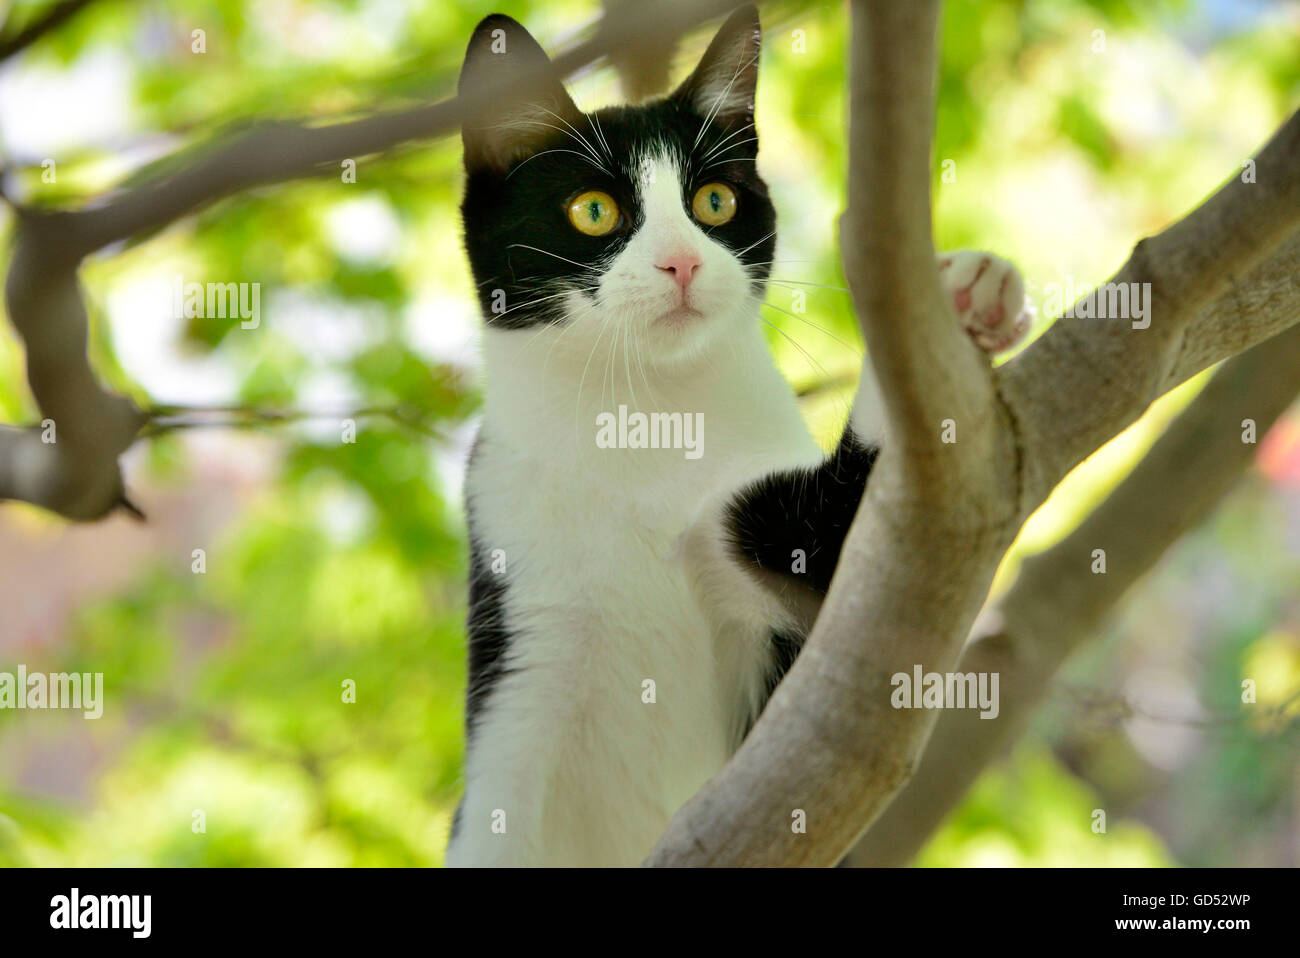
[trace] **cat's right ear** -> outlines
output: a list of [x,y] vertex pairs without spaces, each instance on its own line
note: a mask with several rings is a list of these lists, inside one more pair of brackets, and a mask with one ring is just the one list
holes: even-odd
[[693,73],[673,92],[673,98],[685,103],[699,116],[719,120],[724,123],[752,123],[761,43],[761,29],[757,7],[751,4],[736,9],[720,27]]
[[540,142],[571,125],[576,126],[581,114],[563,86],[560,75],[544,51],[523,26],[508,16],[492,13],[478,24],[469,42],[458,85],[460,97],[482,97],[462,123],[465,165],[469,172],[482,169],[504,172],[535,151]]

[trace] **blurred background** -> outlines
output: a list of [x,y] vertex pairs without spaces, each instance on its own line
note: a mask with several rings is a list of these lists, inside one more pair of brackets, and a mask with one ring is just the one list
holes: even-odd
[[[63,711],[0,711],[0,865],[438,865],[457,797],[462,753],[465,541],[460,484],[480,391],[476,311],[459,237],[459,139],[451,137],[358,161],[355,184],[335,174],[231,197],[140,242],[101,252],[82,269],[96,370],[143,406],[177,405],[171,427],[137,443],[124,460],[129,494],[149,517],[73,525],[21,504],[0,504],[0,670],[104,672],[107,703],[97,722]],[[924,865],[1296,865],[1300,859],[1300,418],[1296,409],[1260,442],[1258,464],[1210,521],[1180,542],[1068,669],[1014,755],[985,776],[920,857]],[[1262,0],[950,0],[945,4],[935,182],[937,239],[942,248],[988,247],[1018,262],[1036,300],[1105,281],[1139,238],[1179,218],[1240,165],[1300,101],[1300,5]],[[472,26],[489,11],[513,14],[553,53],[573,42],[601,11],[595,0],[184,0],[96,3],[0,66],[0,145],[6,193],[36,206],[77,205],[133,178],[152,176],[253,118],[352,115],[449,95]],[[845,10],[841,3],[768,4],[759,91],[760,164],[780,213],[780,249],[765,314],[773,350],[821,437],[833,436],[845,417],[861,349],[834,246],[835,219],[844,204]],[[997,581],[1004,589],[1021,557],[1054,543],[1114,486],[1205,379],[1200,377],[1159,402],[1143,420],[1078,469],[1027,526]],[[261,283],[261,326],[247,331],[236,319],[177,319],[171,300],[176,281]],[[25,383],[22,346],[7,322],[0,325],[0,422],[39,421]],[[598,65],[570,84],[581,107],[620,100],[614,71]],[[682,42],[672,80],[683,77],[712,33],[706,28]],[[1256,682],[1268,720],[1240,717],[1242,677]],[[51,4],[0,3],[19,26]],[[1092,833],[1092,809],[1107,810],[1107,834]],[[355,442],[340,441],[345,419],[357,421]]]

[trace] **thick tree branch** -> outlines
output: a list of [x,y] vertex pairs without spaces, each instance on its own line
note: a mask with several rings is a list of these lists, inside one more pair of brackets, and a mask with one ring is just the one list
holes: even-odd
[[[838,571],[806,646],[735,757],[673,820],[648,864],[833,865],[907,778],[934,720],[931,713],[890,708],[890,677],[920,661],[933,668],[953,659],[991,578],[1014,516],[988,489],[1009,482],[1011,448],[995,414],[972,415],[963,423],[962,461],[939,442],[942,419],[993,406],[991,370],[961,335],[941,297],[929,226],[929,162],[938,2],[874,3],[853,3],[849,206],[840,225],[845,266],[889,414],[889,438],[841,554]],[[954,477],[971,485],[967,495],[952,497]],[[807,817],[807,835],[790,827],[800,811]],[[973,459],[1003,468],[980,470]]]
[[964,477],[951,473],[951,458],[940,440],[939,423],[963,410],[989,408],[992,398],[991,381],[981,355],[965,346],[942,298],[931,232],[930,203],[930,140],[934,121],[937,2],[887,4],[853,3],[852,63],[850,75],[849,200],[840,227],[845,272],[888,412],[891,456],[897,449],[908,469],[928,467],[912,481],[960,486]]
[[[1252,463],[1257,446],[1242,442],[1242,421],[1253,420],[1261,437],[1300,394],[1300,325],[1294,327],[1225,363],[1191,404],[1173,421],[1139,465],[1071,534],[1053,547],[1027,560],[1016,582],[985,620],[993,627],[972,639],[961,660],[961,672],[999,672],[1000,710],[997,720],[982,720],[975,711],[949,710],[939,721],[916,774],[862,840],[851,856],[855,865],[907,865],[985,767],[1015,742],[1035,708],[1052,688],[1052,676],[1072,652],[1094,634],[1124,596],[1184,533],[1202,523]],[[1300,289],[1293,277],[1284,310],[1300,316]],[[1091,575],[1092,550],[1106,550],[1107,573]]]
[[1274,331],[1296,321],[1300,314],[1300,229],[1275,249],[1271,256],[1238,281],[1233,281],[1225,292],[1193,322],[1185,334],[1175,363],[1166,376],[1161,388],[1168,390],[1227,355],[1235,355],[1264,340]]

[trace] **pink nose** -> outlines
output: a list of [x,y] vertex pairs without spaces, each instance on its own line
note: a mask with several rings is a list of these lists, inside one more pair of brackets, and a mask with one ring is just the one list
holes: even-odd
[[691,282],[695,271],[701,264],[700,256],[692,252],[683,252],[661,257],[655,264],[657,268],[666,272],[671,272],[678,286],[685,291]]

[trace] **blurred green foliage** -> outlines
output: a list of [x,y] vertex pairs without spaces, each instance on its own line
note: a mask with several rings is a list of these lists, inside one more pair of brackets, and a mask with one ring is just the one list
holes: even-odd
[[[29,730],[51,716],[0,712],[0,864],[438,865],[458,787],[462,749],[464,531],[452,475],[477,401],[470,351],[443,335],[472,312],[471,282],[458,246],[459,146],[451,138],[359,160],[355,185],[334,174],[235,196],[142,241],[93,259],[82,273],[94,323],[93,362],[113,386],[145,402],[188,400],[151,391],[152,369],[130,360],[140,288],[165,288],[175,277],[261,282],[266,323],[254,336],[229,319],[197,319],[164,334],[175,362],[213,361],[231,377],[227,403],[310,410],[321,383],[340,385],[358,408],[401,408],[401,417],[361,417],[355,443],[340,443],[333,422],[267,427],[260,440],[273,470],[206,548],[207,574],[192,575],[189,549],[155,556],[132,571],[128,584],[76,607],[60,630],[22,648],[29,669],[104,671],[114,708],[71,732],[80,751],[46,753],[49,765],[85,762],[74,786],[34,788]],[[1298,99],[1300,72],[1293,45],[1256,15],[1224,19],[1223,3],[1056,0],[952,0],[945,6],[935,177],[939,245],[997,248],[1039,283],[1101,281],[1138,237],[1174,219],[1234,170]],[[448,95],[472,25],[498,7],[523,22],[551,49],[599,12],[593,1],[396,3],[385,0],[190,0],[96,5],[26,55],[22,68],[57,72],[105,56],[129,77],[129,123],[112,142],[84,142],[59,154],[58,183],[41,183],[39,157],[11,156],[14,176],[29,203],[60,205],[166,171],[253,117],[343,116]],[[763,164],[781,215],[782,243],[766,315],[777,360],[798,387],[855,373],[857,339],[833,240],[843,199],[846,14],[841,4],[778,3],[766,8],[767,37],[758,98]],[[1165,864],[1176,860],[1146,826],[1114,818],[1105,838],[1090,832],[1097,780],[1136,815],[1149,770],[1124,746],[1106,762],[1069,737],[1080,716],[1068,710],[1048,721],[1009,765],[986,776],[925,853],[923,864]],[[1214,752],[1195,771],[1208,790],[1190,814],[1277,809],[1295,792],[1295,752],[1256,738]],[[1300,576],[1294,561],[1279,565],[1270,597],[1205,638],[1220,700],[1230,702],[1245,665],[1272,641],[1282,662],[1300,661],[1295,634],[1274,629]],[[1025,531],[1020,551],[1050,543],[1113,484],[1182,401],[1185,390],[1081,470]],[[196,479],[188,434],[168,434],[132,464],[133,483],[182,489]],[[7,325],[0,334],[0,420],[32,421],[19,347]],[[1187,548],[1232,569],[1266,519],[1202,533]],[[374,251],[349,244],[346,214],[360,202],[396,223],[396,241]],[[829,437],[847,412],[844,389],[819,392],[807,405],[811,423]],[[332,348],[279,317],[291,312],[356,333]],[[611,102],[618,94],[608,69],[575,82],[580,104]],[[7,514],[37,537],[59,524],[17,506]],[[1178,854],[1199,864],[1237,861],[1226,846]],[[1118,686],[1098,651],[1079,674]],[[704,32],[684,44],[678,76],[708,38]],[[1045,735],[1079,760],[1068,764],[1041,745]],[[807,316],[788,312],[795,292],[809,292]],[[1162,574],[1160,589],[1177,595],[1185,580]],[[206,30],[206,54],[192,53],[193,30]],[[206,832],[192,831],[195,809],[206,815]]]

